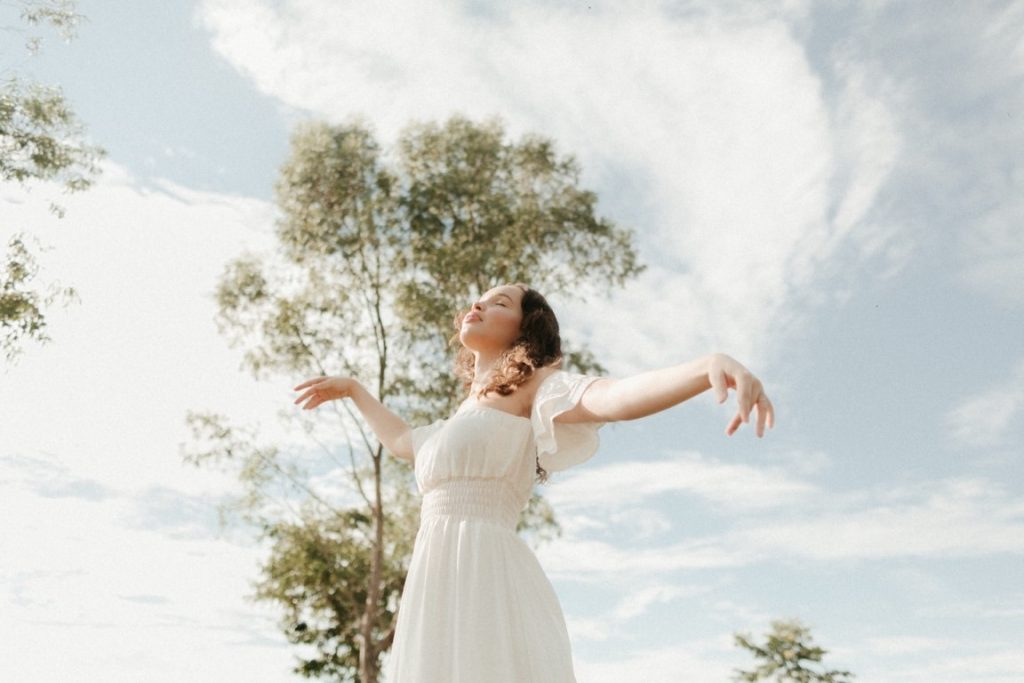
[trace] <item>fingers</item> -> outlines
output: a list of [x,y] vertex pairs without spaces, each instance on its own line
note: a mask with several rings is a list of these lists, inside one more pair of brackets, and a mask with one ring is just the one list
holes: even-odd
[[322,402],[315,399],[316,391],[316,386],[326,379],[326,375],[306,380],[293,388],[294,391],[309,387],[309,389],[294,400],[294,404],[298,405],[310,397],[315,397],[306,405],[302,409],[312,409]]
[[767,415],[768,401],[767,397],[762,393],[758,399],[756,404],[757,410],[756,434],[759,438],[763,437]]
[[750,412],[757,409],[755,432],[758,437],[764,437],[765,427],[774,428],[775,421],[774,408],[771,402],[763,391],[762,385],[758,379],[748,373],[738,373],[732,379],[736,381],[737,401],[737,411],[726,428],[726,434],[730,436],[737,431],[741,424],[750,422]]
[[738,409],[744,423],[749,422],[749,414],[752,408],[751,395],[751,383],[749,378],[741,375],[737,380]]
[[[755,432],[758,437],[763,437],[766,426],[773,429],[775,424],[775,420],[774,409],[772,404],[765,394],[761,393],[754,405],[757,410],[757,418],[755,426]],[[730,436],[737,431],[740,425],[748,421],[749,417],[745,420],[741,409],[739,409],[726,428],[726,434]]]
[[738,410],[738,414],[744,423],[749,422],[749,414],[753,407],[754,384],[756,380],[753,376],[746,372],[742,372],[735,376]]
[[723,368],[715,366],[709,374],[709,381],[719,403],[724,402],[727,398],[728,394],[726,374]]
[[731,436],[738,428],[742,422],[742,417],[738,412],[732,419],[726,429],[726,435]]
[[314,386],[295,399],[294,404],[300,404],[307,399],[311,400],[306,404],[302,409],[311,409],[323,402],[320,398],[316,387]]
[[775,419],[774,408],[770,400],[762,393],[757,403],[758,416],[757,423],[757,436],[762,438],[766,425],[773,430],[775,423]]
[[324,402],[319,397],[313,393],[309,393],[294,402],[297,404],[301,401],[308,397],[311,397],[308,403],[302,406],[302,410],[309,410],[316,407]]
[[318,377],[312,378],[305,381],[294,387],[293,390],[297,391],[298,390],[319,382],[327,378],[324,376],[320,376]]
[[743,373],[737,377],[737,387],[739,410],[745,423],[749,423],[750,413],[756,406],[758,410],[758,419],[761,420],[764,407],[761,403],[766,402],[769,409],[771,405],[764,392],[762,383],[758,378],[748,373]]

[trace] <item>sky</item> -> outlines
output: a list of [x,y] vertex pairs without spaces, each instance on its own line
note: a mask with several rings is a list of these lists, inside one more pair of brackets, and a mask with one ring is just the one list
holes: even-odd
[[[246,252],[274,255],[274,182],[297,121],[364,119],[386,147],[409,122],[499,116],[512,139],[539,132],[581,163],[581,184],[597,193],[599,214],[633,231],[646,272],[609,296],[551,300],[567,338],[587,346],[615,378],[669,366],[715,351],[731,354],[761,378],[776,408],[777,426],[758,440],[749,425],[725,437],[735,401],[717,405],[710,392],[641,420],[606,424],[594,459],[554,476],[543,489],[565,531],[536,551],[564,607],[580,683],[722,681],[754,660],[732,642],[737,631],[761,638],[774,618],[799,618],[828,652],[824,662],[872,683],[1024,681],[1024,468],[1024,4],[1011,2],[469,2],[363,3],[320,0],[202,0],[176,3],[79,3],[88,20],[68,45],[46,32],[41,56],[23,55],[20,34],[3,34],[2,67],[61,86],[95,142],[108,150],[101,178],[88,192],[64,197],[51,185],[0,185],[0,238],[23,229],[43,243],[40,278],[77,287],[81,302],[49,312],[51,344],[33,345],[0,375],[0,679],[43,681],[293,681],[294,653],[278,630],[274,608],[248,599],[263,551],[244,529],[219,529],[215,505],[236,486],[230,476],[182,465],[187,410],[213,410],[257,431],[261,442],[313,449],[287,419],[300,377],[251,378],[215,324],[214,286],[225,264]],[[319,440],[341,444],[336,415],[318,415]],[[54,197],[68,208],[60,221],[46,210]],[[19,23],[5,4],[0,26]]]

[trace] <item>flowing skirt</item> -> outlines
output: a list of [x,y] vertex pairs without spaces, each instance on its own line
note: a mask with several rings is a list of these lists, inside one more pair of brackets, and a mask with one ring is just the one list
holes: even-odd
[[479,504],[474,510],[449,499],[439,506],[426,498],[399,609],[395,638],[385,670],[388,683],[575,683],[569,637],[558,597],[530,547],[514,532],[515,517],[480,516]]

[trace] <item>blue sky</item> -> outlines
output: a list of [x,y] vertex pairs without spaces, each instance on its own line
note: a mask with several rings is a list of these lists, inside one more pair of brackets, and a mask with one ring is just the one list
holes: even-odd
[[[566,610],[579,681],[720,681],[749,658],[731,643],[736,630],[762,634],[772,618],[799,617],[830,652],[826,660],[865,681],[1007,683],[1024,679],[1024,590],[1020,582],[1024,544],[1024,323],[1024,7],[1018,3],[518,3],[377,3],[211,0],[193,3],[80,3],[89,20],[67,46],[48,34],[41,57],[28,58],[5,41],[2,64],[60,85],[109,159],[96,188],[64,200],[69,215],[58,222],[45,209],[56,189],[0,187],[1,238],[24,226],[55,249],[43,255],[43,277],[76,285],[83,303],[52,313],[52,345],[33,347],[0,378],[0,489],[5,521],[0,546],[0,636],[5,680],[290,681],[291,651],[274,627],[274,610],[245,600],[261,552],[241,532],[217,533],[214,504],[234,486],[228,477],[182,467],[186,410],[214,410],[260,430],[261,440],[311,449],[310,440],[277,415],[290,410],[296,376],[253,381],[213,324],[212,288],[223,265],[245,251],[273,253],[273,182],[296,120],[364,116],[386,144],[409,121],[499,115],[514,137],[529,131],[547,135],[579,160],[604,216],[633,229],[648,272],[611,297],[552,298],[568,338],[587,343],[614,377],[672,365],[713,350],[732,354],[761,376],[777,408],[778,426],[759,441],[747,426],[725,438],[731,408],[704,396],[637,422],[606,425],[596,458],[551,480],[546,490],[566,533],[537,550]],[[317,415],[319,438],[341,440],[335,414]]]

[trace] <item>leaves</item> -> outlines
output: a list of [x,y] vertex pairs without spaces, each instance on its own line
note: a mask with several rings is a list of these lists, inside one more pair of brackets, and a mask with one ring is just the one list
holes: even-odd
[[[68,193],[86,190],[99,172],[98,162],[107,154],[102,148],[84,142],[82,127],[59,87],[26,81],[12,73],[0,82],[0,182],[14,182],[24,186],[33,181],[56,181]],[[0,342],[9,363],[19,355],[26,340],[51,341],[44,331],[46,324],[45,310],[57,297],[59,286],[52,282],[42,287],[31,282],[38,276],[37,262],[25,246],[24,233],[18,233],[9,242],[4,264],[5,278],[0,284]],[[75,12],[72,0],[35,0],[20,3],[22,8],[21,18],[30,25],[49,24],[60,31],[65,40],[70,40],[83,17]],[[25,41],[30,52],[38,52],[40,37],[32,36]],[[51,201],[49,209],[59,217],[64,217],[65,207]],[[78,296],[70,286],[61,292],[65,303]]]
[[755,658],[761,661],[753,671],[736,670],[735,680],[752,682],[774,678],[777,682],[810,683],[848,683],[853,674],[849,671],[831,670],[816,670],[807,666],[807,662],[820,663],[827,651],[811,643],[813,639],[809,630],[796,619],[771,621],[771,633],[766,634],[767,642],[761,646],[753,642],[750,637],[738,634],[734,636],[737,645],[751,651]]
[[43,309],[58,300],[66,304],[79,299],[77,292],[73,287],[62,287],[52,282],[44,293],[28,286],[38,273],[38,264],[24,242],[24,234],[15,234],[8,242],[8,248],[0,275],[0,349],[9,363],[22,353],[21,342],[26,339],[34,339],[42,343],[52,341],[45,331],[47,324]]
[[[74,0],[33,0],[23,3],[21,18],[32,26],[47,23],[59,30],[63,39],[69,41],[76,36],[78,24],[85,19],[84,15],[76,13]],[[31,46],[38,45],[38,37],[30,38],[29,49],[34,52]]]

